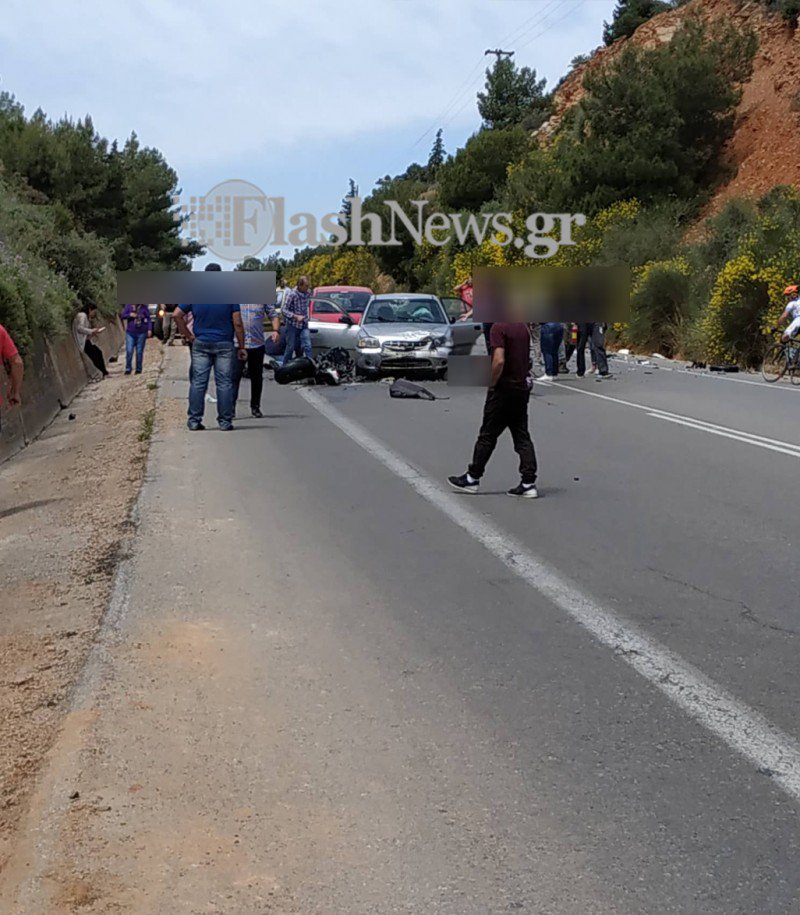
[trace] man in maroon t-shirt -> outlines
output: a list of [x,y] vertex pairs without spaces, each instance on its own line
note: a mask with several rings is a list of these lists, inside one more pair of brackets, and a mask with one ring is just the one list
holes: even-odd
[[534,446],[528,429],[529,379],[531,365],[530,356],[531,337],[526,323],[494,323],[491,329],[491,346],[492,354],[491,377],[485,403],[482,424],[474,450],[472,461],[466,473],[448,478],[450,485],[463,492],[476,493],[479,488],[479,481],[503,431],[510,430],[515,450],[519,456],[521,482],[507,494],[527,498],[535,498],[539,495],[536,488],[537,464]]

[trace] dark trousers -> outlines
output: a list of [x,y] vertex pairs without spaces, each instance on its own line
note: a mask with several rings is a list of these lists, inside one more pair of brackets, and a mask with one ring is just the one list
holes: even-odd
[[559,350],[563,337],[563,326],[559,323],[546,323],[541,326],[540,336],[541,340],[541,346],[545,367],[545,374],[549,376],[558,376],[558,362]]
[[528,428],[528,416],[529,392],[525,390],[512,390],[496,388],[487,392],[481,428],[475,445],[472,462],[467,470],[474,479],[480,479],[494,450],[500,435],[508,428],[513,440],[514,448],[520,459],[519,469],[523,484],[536,483],[537,463],[534,446]]
[[87,356],[104,377],[108,375],[102,350],[87,338],[84,345],[84,351]]
[[598,370],[601,375],[609,373],[605,345],[605,325],[596,322],[580,323],[577,347],[577,373],[580,377],[585,374],[586,367],[585,358],[585,346],[591,340]]
[[[247,356],[246,365],[251,388],[250,404],[251,410],[260,409],[263,384],[263,369],[265,350],[264,346],[246,349]],[[237,359],[234,369],[233,388],[233,394],[234,410],[238,399],[240,385],[245,363]]]

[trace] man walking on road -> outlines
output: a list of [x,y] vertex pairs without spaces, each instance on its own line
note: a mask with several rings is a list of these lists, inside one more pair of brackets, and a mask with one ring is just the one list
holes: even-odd
[[[204,430],[203,417],[210,374],[213,367],[217,398],[217,418],[221,431],[233,431],[233,383],[234,361],[237,356],[232,340],[236,337],[239,360],[246,360],[244,330],[238,304],[185,304],[177,307],[174,316],[181,334],[187,339],[192,347],[188,417],[187,427],[192,431]],[[186,317],[190,313],[193,317],[192,331],[187,327]],[[219,264],[208,264],[206,270],[220,270]]]
[[[21,405],[21,393],[24,371],[23,361],[11,336],[1,324],[0,327],[0,359],[9,377],[10,382],[7,394],[9,405],[16,406]],[[0,394],[0,408],[4,402]]]
[[[252,416],[256,418],[263,418],[260,407],[263,384],[263,369],[266,339],[264,331],[264,321],[265,315],[270,318],[272,325],[271,341],[277,343],[279,336],[279,318],[275,307],[261,304],[241,304],[240,311],[245,337],[246,359],[247,371],[251,388],[250,404]],[[240,384],[244,369],[245,363],[237,359],[234,365],[233,394],[234,416],[238,399]]]
[[282,366],[294,357],[296,350],[300,349],[305,357],[312,358],[312,350],[310,332],[308,327],[310,302],[309,282],[307,276],[301,276],[298,280],[297,287],[286,296],[282,309],[287,328],[286,341],[286,347],[282,362]]
[[474,450],[472,462],[464,475],[448,477],[448,481],[452,487],[463,492],[476,493],[488,462],[503,431],[509,428],[520,463],[521,483],[507,491],[509,495],[536,499],[537,464],[534,446],[528,428],[529,381],[531,337],[526,323],[494,323],[491,330],[491,376],[485,403],[482,424]]

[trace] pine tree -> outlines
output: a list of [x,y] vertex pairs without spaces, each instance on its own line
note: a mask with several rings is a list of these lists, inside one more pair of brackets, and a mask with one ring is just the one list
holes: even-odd
[[435,178],[436,174],[445,161],[446,153],[442,136],[442,128],[439,128],[436,133],[434,142],[429,157],[427,165],[427,170],[430,178]]
[[672,3],[661,0],[618,0],[611,23],[604,23],[603,37],[604,43],[608,46],[621,37],[628,37],[634,33],[638,27],[656,15],[672,8]]
[[536,71],[526,67],[518,68],[510,58],[499,58],[493,68],[486,70],[485,92],[478,92],[478,109],[483,121],[483,127],[491,129],[498,128],[502,129],[521,124],[530,130],[544,122],[550,99],[544,94],[546,79],[537,80]]
[[343,199],[341,204],[339,224],[349,229],[352,208],[351,199],[359,195],[359,188],[353,178],[349,178],[349,188],[347,194]]

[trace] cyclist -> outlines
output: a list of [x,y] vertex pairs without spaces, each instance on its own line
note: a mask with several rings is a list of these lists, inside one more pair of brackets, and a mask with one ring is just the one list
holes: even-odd
[[793,297],[787,304],[784,311],[778,320],[778,327],[774,328],[775,331],[786,321],[790,322],[788,326],[782,335],[781,340],[785,343],[787,342],[800,331],[800,297],[798,297],[798,285],[789,285],[784,290],[784,296],[789,297]]

